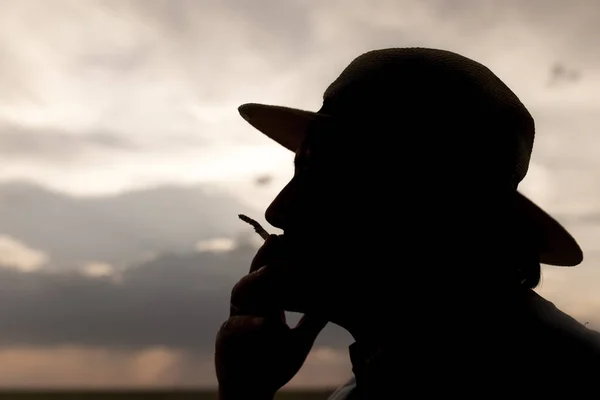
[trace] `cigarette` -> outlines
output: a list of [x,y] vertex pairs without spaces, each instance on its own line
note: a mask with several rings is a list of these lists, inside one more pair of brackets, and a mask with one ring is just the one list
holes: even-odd
[[243,214],[238,214],[238,217],[243,221],[251,225],[260,236],[265,240],[270,236],[269,234],[258,222],[251,218]]

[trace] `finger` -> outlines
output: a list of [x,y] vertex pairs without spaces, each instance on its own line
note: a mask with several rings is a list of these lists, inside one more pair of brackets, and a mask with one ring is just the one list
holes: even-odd
[[253,311],[258,308],[265,308],[274,310],[279,308],[272,307],[273,303],[271,300],[274,298],[275,286],[271,280],[271,276],[267,273],[269,268],[265,266],[256,271],[250,273],[242,277],[234,286],[231,291],[230,301],[233,306],[239,310]]
[[278,235],[272,234],[265,240],[263,245],[259,249],[253,259],[251,263],[250,269],[250,273],[255,271],[264,266],[272,262],[281,256],[281,241]]
[[[267,264],[276,260],[276,259],[281,257],[281,241],[279,235],[271,234],[265,241],[263,245],[259,249],[257,253],[252,260],[249,273],[251,273],[256,271]],[[284,310],[272,312],[268,313],[271,318],[275,316],[278,318],[284,323],[286,323],[286,318]],[[239,307],[231,303],[230,311],[230,315],[240,315],[251,310],[245,311]]]
[[231,344],[233,340],[238,343],[245,340],[257,340],[257,336],[253,335],[254,332],[265,338],[273,334],[277,334],[285,331],[289,331],[289,327],[277,320],[263,317],[251,316],[235,316],[227,319],[221,326],[217,333],[216,344],[218,345],[226,341]]
[[291,278],[281,271],[286,267],[268,265],[241,278],[232,289],[230,301],[233,306],[237,309],[237,313],[244,313],[256,315],[262,315],[266,312],[270,315],[283,310],[292,311],[302,311],[298,308],[298,304],[299,295],[297,291],[296,285],[292,283]]
[[265,318],[256,316],[234,316],[227,319],[220,327],[218,335],[223,336],[236,335],[243,332],[255,331],[260,329],[264,324]]
[[[217,333],[215,343],[216,349],[222,356],[226,353],[232,354],[241,353],[250,354],[260,349],[254,348],[256,343],[264,340],[268,341],[270,337],[279,335],[285,331],[289,331],[289,327],[277,320],[262,317],[248,316],[234,316],[227,319],[221,326]],[[242,354],[237,354],[238,357]]]
[[273,289],[274,284],[270,281],[269,276],[265,274],[266,266],[257,271],[252,272],[240,279],[234,286],[231,292],[230,303],[230,316],[245,315],[249,315],[271,317],[275,317],[285,321],[285,315],[282,309],[276,306],[277,303],[273,300],[276,296]]
[[260,317],[274,319],[279,320],[285,324],[287,323],[285,311],[281,310],[259,310],[256,308],[242,308],[230,302],[230,307],[229,316],[232,317],[239,316]]

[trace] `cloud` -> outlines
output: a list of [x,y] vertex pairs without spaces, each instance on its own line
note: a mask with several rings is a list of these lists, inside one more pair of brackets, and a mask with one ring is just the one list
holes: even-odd
[[[206,168],[201,150],[219,143],[233,148],[242,143],[268,147],[270,154],[277,154],[277,147],[250,129],[237,115],[236,106],[246,101],[274,102],[315,109],[319,107],[322,92],[348,62],[362,51],[377,47],[422,45],[440,47],[463,52],[491,66],[530,104],[560,104],[597,102],[598,57],[594,51],[598,30],[588,11],[596,6],[594,2],[578,1],[569,3],[462,1],[448,4],[440,1],[335,1],[320,4],[292,1],[281,3],[263,0],[251,3],[205,1],[198,3],[186,1],[91,1],[80,4],[58,0],[50,5],[41,1],[6,2],[1,22],[3,35],[0,48],[7,55],[0,79],[10,97],[5,99],[0,118],[23,129],[51,130],[92,136],[99,132],[110,132],[113,143],[181,144],[180,148],[169,151],[182,156],[187,148],[196,148],[196,168]],[[545,74],[558,62],[582,71],[582,79],[566,92],[559,88],[549,91]],[[113,166],[123,172],[112,177],[117,181],[128,170],[126,162],[112,159]],[[152,152],[155,162],[175,159]],[[270,168],[277,170],[280,159],[270,158]],[[16,91],[32,94],[16,101]],[[176,170],[171,179],[182,179],[182,170]],[[142,171],[144,162],[140,160],[134,170]],[[152,179],[159,179],[158,171],[151,172]],[[89,163],[80,165],[91,173]],[[231,165],[236,161],[230,152]]]
[[[274,68],[253,53],[249,41],[260,44],[269,37],[262,29],[235,16],[236,12],[216,3],[115,2],[94,1],[78,4],[60,0],[50,7],[44,2],[25,1],[19,4],[5,3],[0,25],[6,39],[0,41],[0,48],[10,54],[10,63],[4,64],[0,79],[10,97],[1,97],[0,121],[20,132],[2,138],[11,158],[0,172],[0,179],[29,179],[63,190],[78,193],[115,192],[137,186],[175,181],[190,183],[228,179],[246,174],[252,175],[276,164],[281,157],[260,148],[269,141],[259,135],[250,135],[238,128],[247,126],[237,114],[237,99],[232,100],[229,95],[243,86],[252,63],[257,63],[257,70]],[[222,47],[204,38],[221,37],[228,42],[229,54],[215,54]],[[22,25],[12,23],[17,18],[36,29],[23,30]],[[32,94],[18,97],[15,92]],[[255,92],[265,89],[257,86]]]
[[337,347],[321,346],[315,346],[307,358],[301,370],[289,383],[287,387],[291,388],[295,387],[310,388],[334,387],[346,382],[352,375],[352,367],[350,362],[348,350]]
[[0,185],[0,232],[10,236],[48,255],[50,267],[64,269],[77,268],[91,262],[104,262],[120,267],[137,262],[150,253],[161,253],[166,251],[191,252],[199,241],[220,237],[232,237],[248,229],[237,217],[238,213],[260,214],[253,209],[238,202],[227,192],[205,185],[188,187],[171,185],[135,191],[113,196],[79,198],[48,190],[42,187],[16,182]]
[[86,158],[90,152],[99,151],[110,152],[132,150],[137,147],[124,138],[106,133],[94,133],[87,135],[71,134],[47,130],[42,131],[28,130],[22,127],[13,126],[0,127],[0,154],[6,161],[26,159],[45,162],[68,163]]
[[271,175],[264,174],[264,175],[257,176],[255,179],[255,184],[258,186],[268,186],[271,182],[273,178]]
[[[118,351],[104,348],[72,346],[60,346],[56,347],[22,347],[0,348],[0,388],[13,389],[17,388],[46,390],[51,389],[160,389],[187,388],[192,389],[216,387],[216,379],[212,357],[186,353],[163,347],[152,347],[141,350],[127,351]],[[316,347],[306,360],[305,365],[287,387],[335,387],[350,378],[351,370],[347,351],[339,351],[324,347]]]
[[[0,386],[55,387],[184,387],[213,386],[215,381],[212,357],[215,335],[219,325],[226,318],[229,290],[240,276],[245,273],[256,246],[241,243],[232,251],[194,253],[183,255],[165,255],[140,266],[125,270],[119,282],[67,273],[51,274],[41,271],[25,274],[10,270],[0,271],[0,319],[4,323],[0,333]],[[300,373],[295,377],[289,386],[334,386],[346,380],[351,373],[347,347],[353,340],[341,327],[329,324],[319,337],[312,352]],[[591,268],[569,269],[545,268],[541,292],[582,322],[589,321],[595,326],[600,303],[592,301],[596,292],[592,279],[598,274]],[[564,285],[578,289],[578,299],[565,296]],[[292,325],[300,316],[292,314],[289,319]]]
[[[101,276],[64,272],[33,271],[27,274],[0,268],[0,318],[4,326],[0,333],[0,386],[55,387],[184,386],[215,385],[212,360],[216,332],[228,313],[228,297],[233,284],[247,271],[249,262],[256,251],[256,245],[246,241],[238,242],[236,248],[229,251],[163,255],[144,264],[120,271],[118,281]],[[303,386],[337,385],[346,379],[349,373],[347,347],[352,341],[348,333],[338,326],[330,325],[321,334],[303,372],[298,375],[290,385]],[[297,322],[299,315],[289,313],[290,324]],[[13,365],[13,369],[3,375],[3,366]]]
[[[224,318],[230,286],[246,271],[255,247],[193,252],[198,242],[237,235],[240,204],[254,203],[254,210],[263,209],[292,174],[292,156],[246,124],[237,113],[237,105],[252,100],[318,110],[324,89],[356,55],[373,48],[396,46],[429,46],[453,50],[483,62],[505,80],[531,110],[536,120],[537,135],[530,173],[520,188],[567,225],[586,250],[585,264],[575,269],[545,268],[541,292],[583,321],[597,316],[598,208],[598,115],[600,100],[600,56],[596,50],[600,35],[596,19],[599,3],[592,0],[558,1],[407,1],[339,0],[320,2],[146,0],[142,1],[0,1],[0,127],[1,180],[26,179],[77,195],[124,192],[169,183],[218,182],[242,200],[235,202],[218,197],[209,200],[195,190],[159,189],[100,198],[77,198],[20,186],[0,187],[0,227],[14,248],[34,250],[48,255],[50,263],[72,263],[79,271],[34,270],[27,274],[12,269],[0,269],[0,344],[0,378],[7,382],[68,384],[76,380],[99,386],[150,382],[196,382],[196,373],[211,374],[210,349],[218,323]],[[306,382],[327,377],[325,368],[343,364],[346,334],[333,325],[324,333],[304,375]],[[555,64],[577,72],[580,79],[564,84],[547,86]],[[153,253],[159,256],[120,273],[131,260]],[[273,176],[270,185],[255,186],[257,175]],[[97,275],[119,270],[119,281]]]
[[[195,357],[198,362],[209,362],[212,356],[216,331],[227,316],[230,290],[238,279],[246,272],[258,246],[242,240],[230,251],[162,255],[149,262],[122,270],[118,281],[68,272],[52,273],[43,270],[26,273],[0,269],[0,319],[4,323],[0,334],[0,347],[7,349],[37,348],[46,349],[78,347],[84,351],[101,349],[107,354],[137,354],[152,349],[166,349],[164,353],[158,352],[155,357],[165,353],[165,364],[182,364],[181,357]],[[579,320],[598,323],[597,315],[600,308],[594,283],[599,273],[590,265],[576,269],[544,268],[544,277],[540,292]],[[315,346],[320,349],[313,354],[304,374],[303,382],[326,382],[328,375],[318,376],[326,364],[332,368],[332,374],[345,374],[347,370],[347,347],[353,341],[347,331],[330,323],[318,338]],[[289,323],[294,324],[300,316],[291,313]],[[578,297],[571,296],[565,287],[578,291]],[[180,373],[184,382],[186,374],[178,369],[171,377]],[[154,368],[160,369],[163,361],[157,361]]]
[[[562,110],[562,125],[576,124],[578,108],[597,114],[600,73],[596,44],[600,31],[590,14],[597,7],[596,2],[580,0],[574,2],[460,1],[449,3],[438,1],[333,1],[317,5],[300,1],[243,3],[211,0],[197,3],[181,0],[57,2],[25,1],[4,3],[1,24],[0,54],[6,54],[0,75],[4,107],[0,111],[0,121],[28,132],[61,132],[82,136],[81,141],[59,134],[37,139],[38,145],[22,145],[0,171],[0,179],[29,179],[76,194],[111,193],[167,182],[195,183],[201,181],[219,182],[244,199],[250,194],[266,199],[275,195],[278,185],[263,186],[263,193],[241,188],[258,174],[272,174],[277,181],[290,174],[291,157],[285,151],[251,128],[237,115],[238,104],[253,101],[319,109],[324,89],[354,56],[372,48],[394,46],[432,46],[458,51],[485,63],[501,76],[532,109],[539,125],[549,125],[553,112]],[[554,65],[565,65],[580,72],[581,79],[568,85],[547,86],[548,77]],[[595,147],[593,136],[571,146],[572,158]],[[48,154],[53,155],[58,165],[48,165]],[[100,132],[109,138],[94,138]],[[106,150],[99,154],[89,148]],[[254,201],[263,206],[267,200]]]
[[122,277],[120,271],[116,269],[113,265],[107,263],[99,262],[91,262],[84,265],[81,271],[83,275],[93,278],[110,279],[118,283],[122,282]]
[[570,69],[563,64],[557,63],[552,68],[550,77],[548,85],[553,85],[567,84],[577,82],[581,77],[580,73],[576,70]]
[[213,238],[215,239],[204,240],[197,243],[195,247],[200,252],[213,251],[211,252],[220,251],[229,251],[233,249],[236,245],[234,241],[230,238]]
[[[113,351],[100,348],[84,348],[76,346],[62,346],[58,347],[22,347],[0,348],[0,387],[9,388],[45,389],[52,388],[70,389],[74,388],[97,389],[110,388],[165,387],[201,382],[212,384],[214,383],[198,374],[195,382],[182,382],[178,375],[179,368],[186,366],[186,357],[180,352],[160,347],[150,348],[138,351]],[[204,371],[199,368],[198,373],[207,372],[205,366]]]
[[[121,270],[118,281],[74,272],[37,271],[26,274],[7,269],[0,269],[0,320],[4,322],[0,333],[0,346],[86,346],[133,350],[159,346],[207,354],[211,353],[217,329],[227,317],[230,291],[239,278],[246,274],[257,247],[254,243],[241,239],[234,250],[215,252],[192,252],[185,254],[166,254],[146,263]],[[341,349],[349,344],[346,332],[334,326],[324,333],[319,344]]]
[[13,269],[24,272],[29,272],[37,270],[48,262],[48,255],[38,250],[32,249],[11,237],[6,235],[0,235],[0,266]]

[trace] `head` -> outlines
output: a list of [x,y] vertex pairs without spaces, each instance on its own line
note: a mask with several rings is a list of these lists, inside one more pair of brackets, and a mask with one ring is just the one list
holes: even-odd
[[[513,207],[515,191],[476,173],[464,182],[456,182],[463,165],[449,157],[444,145],[429,144],[430,152],[423,154],[410,150],[426,145],[420,140],[406,141],[407,150],[393,146],[388,147],[369,142],[376,134],[376,130],[391,129],[385,124],[368,128],[357,124],[328,123],[313,125],[294,157],[294,176],[266,210],[266,221],[284,231],[284,237],[297,252],[306,280],[303,284],[311,307],[318,306],[332,314],[355,314],[358,308],[383,310],[385,305],[395,307],[424,291],[467,290],[503,282],[508,290],[519,287],[533,287],[538,284],[540,267],[536,244],[527,233],[530,228]],[[411,133],[422,138],[434,136],[436,127],[411,126]],[[364,139],[339,147],[339,137],[345,135]],[[444,127],[449,131],[458,127]]]
[[[517,186],[526,174],[533,143],[534,129],[532,117],[514,94],[486,67],[453,53],[428,49],[385,49],[364,54],[355,59],[326,90],[321,111],[313,113],[267,106],[249,109],[242,113],[249,122],[295,153],[295,174],[266,211],[266,221],[284,230],[284,237],[299,261],[298,276],[307,310],[323,309],[333,320],[359,314],[372,314],[377,310],[397,309],[406,301],[414,308],[416,298],[445,296],[493,288],[506,293],[537,285],[539,279],[541,246],[539,230],[523,212]],[[580,249],[566,232],[563,236],[554,234],[546,236],[568,238],[557,244],[575,249],[562,265],[578,265]]]

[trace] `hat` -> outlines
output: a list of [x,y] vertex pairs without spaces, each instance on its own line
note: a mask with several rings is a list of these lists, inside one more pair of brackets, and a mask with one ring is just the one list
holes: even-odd
[[281,106],[251,103],[240,105],[239,110],[242,117],[257,129],[284,147],[295,152],[303,141],[311,126],[320,121],[342,120],[349,122],[400,114],[421,113],[421,120],[435,119],[450,127],[454,121],[476,121],[478,134],[490,136],[495,150],[501,148],[499,163],[504,166],[507,179],[516,192],[518,209],[535,226],[539,236],[541,263],[558,266],[575,266],[583,261],[582,249],[562,225],[517,190],[517,185],[526,175],[533,146],[535,132],[533,118],[514,93],[492,72],[482,64],[450,51],[424,48],[390,48],[370,51],[355,58],[325,91],[321,109],[315,112]]

